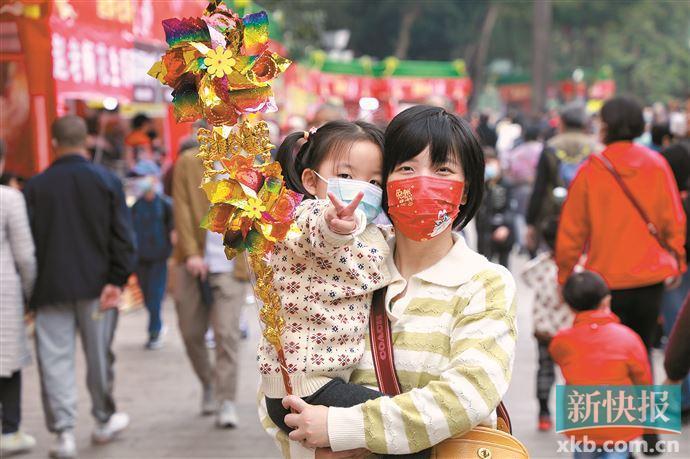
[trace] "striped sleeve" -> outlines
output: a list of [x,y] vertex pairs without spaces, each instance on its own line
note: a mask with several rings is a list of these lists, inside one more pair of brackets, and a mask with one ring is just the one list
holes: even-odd
[[493,412],[506,392],[511,375],[516,343],[516,290],[514,280],[508,271],[502,268],[493,268],[478,274],[472,279],[477,287],[462,310],[455,313],[455,320],[451,331],[449,364],[437,380],[430,382],[425,386],[394,397],[382,397],[351,408],[330,408],[328,417],[329,437],[332,450],[339,451],[364,447],[377,454],[407,454],[421,451],[453,436],[464,433],[491,417]]

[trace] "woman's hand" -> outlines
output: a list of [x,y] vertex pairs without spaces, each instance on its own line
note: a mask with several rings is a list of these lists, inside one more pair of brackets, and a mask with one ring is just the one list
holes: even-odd
[[293,412],[285,416],[285,424],[295,429],[289,435],[290,440],[301,442],[306,448],[324,448],[330,446],[327,423],[328,419],[328,408],[324,406],[309,404],[297,396],[289,395],[283,399],[282,403],[285,408]]
[[327,193],[332,204],[327,210],[325,214],[325,220],[330,230],[341,235],[348,235],[354,233],[357,228],[357,220],[355,215],[355,211],[363,198],[363,194],[361,191],[350,204],[346,205],[342,202],[332,193]]
[[508,227],[504,226],[500,226],[494,230],[492,237],[493,240],[500,243],[504,242],[508,237],[510,235],[510,231]]

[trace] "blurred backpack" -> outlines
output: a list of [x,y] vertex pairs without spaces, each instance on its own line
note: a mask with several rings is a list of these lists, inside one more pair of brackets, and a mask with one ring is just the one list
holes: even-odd
[[590,154],[598,151],[602,148],[592,137],[586,134],[577,132],[566,132],[551,139],[544,150],[551,175],[550,185],[545,198],[541,214],[542,220],[559,215],[569,187],[574,179],[582,163],[588,158]]
[[557,186],[563,187],[567,190],[575,177],[579,168],[582,163],[589,155],[592,152],[588,150],[582,152],[580,155],[572,156],[568,155],[564,150],[556,149],[554,153],[558,160],[557,167],[556,182]]

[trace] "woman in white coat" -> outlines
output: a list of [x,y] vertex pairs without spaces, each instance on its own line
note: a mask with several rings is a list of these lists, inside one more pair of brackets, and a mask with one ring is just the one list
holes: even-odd
[[[19,430],[21,408],[21,371],[31,360],[24,322],[24,306],[32,290],[36,275],[35,247],[29,225],[26,204],[21,192],[0,184],[0,403],[2,407],[2,436],[0,440],[0,456],[30,450],[35,444],[35,440]],[[0,142],[0,174],[4,168],[5,146]]]

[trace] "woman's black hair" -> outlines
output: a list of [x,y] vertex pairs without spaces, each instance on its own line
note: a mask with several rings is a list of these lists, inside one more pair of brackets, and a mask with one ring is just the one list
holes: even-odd
[[[484,156],[481,146],[468,124],[458,116],[448,112],[442,108],[424,105],[418,105],[405,110],[393,118],[385,132],[383,175],[383,183],[386,184],[389,176],[397,166],[419,155],[425,148],[429,147],[432,164],[438,165],[455,160],[461,165],[465,178],[465,191],[467,198],[466,204],[461,207],[460,212],[454,222],[454,228],[461,229],[474,217],[481,203],[484,189]],[[384,210],[388,209],[386,190],[384,186]]]
[[[303,195],[307,198],[315,198],[304,187],[301,177],[305,169],[317,170],[329,154],[342,151],[358,141],[366,141],[376,144],[383,152],[383,132],[373,124],[362,121],[351,122],[342,120],[328,122],[313,132],[300,131],[289,134],[280,145],[277,155],[277,159],[282,168],[287,188]],[[297,149],[298,143],[306,138],[306,141]]]
[[601,120],[606,126],[606,132],[604,143],[609,144],[620,141],[631,141],[640,136],[644,131],[645,124],[641,106],[636,100],[630,97],[620,96],[608,100],[603,106],[601,110]]

